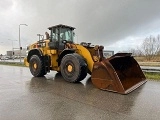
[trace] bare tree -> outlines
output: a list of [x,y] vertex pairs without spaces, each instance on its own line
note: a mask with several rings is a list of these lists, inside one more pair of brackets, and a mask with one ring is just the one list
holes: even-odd
[[149,60],[154,59],[154,58],[158,53],[160,50],[160,35],[158,35],[157,38],[156,38],[152,36],[150,36],[150,37],[145,39],[142,44],[142,47],[141,48],[142,52],[148,61]]
[[143,55],[142,52],[138,46],[136,49],[134,48],[129,49],[128,51],[130,54],[131,52],[133,56],[142,56]]
[[160,55],[160,35],[158,35],[157,38],[157,45],[158,43],[157,47],[158,45],[157,51],[157,55]]
[[144,56],[144,55],[140,47],[137,47],[136,52],[137,56]]

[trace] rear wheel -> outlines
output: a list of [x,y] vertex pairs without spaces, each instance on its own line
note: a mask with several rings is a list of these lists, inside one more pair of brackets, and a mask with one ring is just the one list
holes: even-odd
[[68,54],[63,57],[61,63],[60,67],[61,69],[61,73],[64,79],[69,82],[78,82],[82,80],[86,77],[87,73],[87,65],[83,57],[76,53],[72,53],[74,54]]
[[37,55],[33,55],[30,60],[29,63],[30,72],[31,72],[33,76],[37,77],[41,77],[45,75],[46,74],[45,69],[44,62],[42,58],[43,57],[41,57]]

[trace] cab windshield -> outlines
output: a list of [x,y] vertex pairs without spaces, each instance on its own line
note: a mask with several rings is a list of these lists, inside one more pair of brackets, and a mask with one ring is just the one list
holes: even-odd
[[70,41],[68,42],[73,42],[74,38],[73,40],[74,37],[73,36],[73,30],[72,30],[69,28],[61,28],[60,33],[60,41],[65,40]]

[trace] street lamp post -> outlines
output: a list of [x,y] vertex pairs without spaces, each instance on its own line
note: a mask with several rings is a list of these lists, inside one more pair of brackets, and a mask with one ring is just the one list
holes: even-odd
[[21,45],[20,34],[20,27],[21,25],[28,26],[27,24],[20,24],[19,27],[19,43],[20,55],[19,53],[20,57],[20,64],[21,62],[21,47],[22,49]]

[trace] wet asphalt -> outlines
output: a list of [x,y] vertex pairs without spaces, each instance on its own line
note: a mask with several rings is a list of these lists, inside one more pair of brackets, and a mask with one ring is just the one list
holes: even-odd
[[36,78],[31,75],[29,69],[26,67],[20,67],[0,65],[0,120],[160,120],[160,82],[154,81],[149,81],[145,84],[139,88],[127,95],[123,95],[115,93],[100,90],[94,87],[91,82],[89,74],[81,83],[74,84],[64,81],[61,75],[54,72],[50,72],[44,77],[40,78]]

